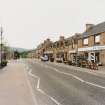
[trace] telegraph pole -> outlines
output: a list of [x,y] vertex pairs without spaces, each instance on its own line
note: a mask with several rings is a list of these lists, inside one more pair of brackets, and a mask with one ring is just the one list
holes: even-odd
[[1,66],[2,64],[2,49],[3,51],[2,46],[3,44],[2,43],[3,35],[2,37],[3,31],[2,26],[0,27],[0,31],[1,39],[0,37],[1,43],[0,42],[1,52],[1,60],[0,58],[1,62]]

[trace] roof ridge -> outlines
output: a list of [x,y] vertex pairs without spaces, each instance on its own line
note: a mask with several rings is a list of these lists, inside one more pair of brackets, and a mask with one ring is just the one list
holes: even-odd
[[84,31],[83,33],[83,37],[87,37],[91,35],[94,35],[100,33],[105,32],[105,22],[101,22],[101,23],[95,25],[90,29],[88,31]]

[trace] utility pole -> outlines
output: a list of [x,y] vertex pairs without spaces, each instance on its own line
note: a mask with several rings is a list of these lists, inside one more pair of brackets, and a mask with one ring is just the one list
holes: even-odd
[[3,45],[2,42],[3,36],[2,38],[3,30],[1,25],[0,30],[1,39],[0,37],[1,42],[0,44],[1,50],[1,60],[0,58],[1,62],[1,66],[2,64],[2,49],[3,51],[2,46]]

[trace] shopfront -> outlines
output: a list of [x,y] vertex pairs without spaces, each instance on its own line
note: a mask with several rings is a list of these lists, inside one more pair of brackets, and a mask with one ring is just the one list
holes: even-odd
[[44,52],[44,55],[47,55],[50,61],[51,58],[54,58],[54,54],[53,51],[48,51]]
[[56,61],[60,61],[63,62],[68,60],[68,55],[67,51],[62,50],[58,50],[60,51],[56,52]]
[[105,50],[105,46],[93,46],[93,47],[79,48],[78,50],[79,52],[83,52],[84,57],[89,61],[97,63],[100,63],[105,64],[105,61],[102,59],[105,59],[101,57],[105,55],[105,53],[103,53]]
[[76,58],[77,54],[75,50],[71,50],[73,51],[69,51],[69,61],[71,61],[71,63],[76,63]]

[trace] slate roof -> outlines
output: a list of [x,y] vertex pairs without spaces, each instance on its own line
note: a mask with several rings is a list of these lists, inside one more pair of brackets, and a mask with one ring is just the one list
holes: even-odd
[[91,35],[99,34],[100,33],[105,32],[105,22],[95,25],[87,31],[86,30],[83,34],[83,37],[87,37]]
[[82,34],[81,33],[77,33],[79,34],[76,34],[66,39],[68,41],[72,41],[72,39],[78,39],[82,38]]

